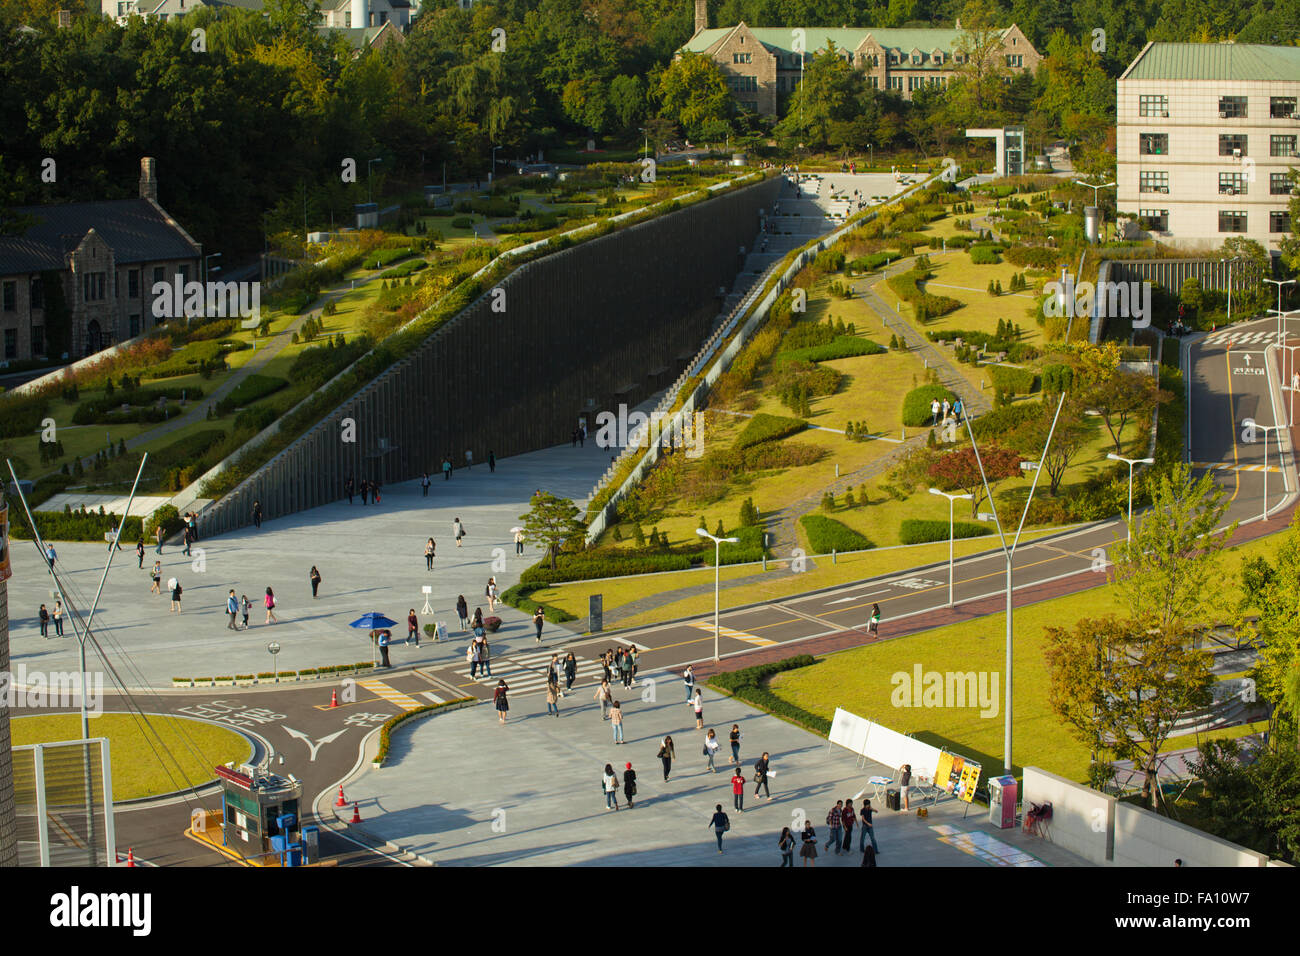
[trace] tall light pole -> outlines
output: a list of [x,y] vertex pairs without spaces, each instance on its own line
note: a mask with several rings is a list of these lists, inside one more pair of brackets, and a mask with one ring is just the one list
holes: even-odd
[[954,603],[954,543],[954,518],[953,509],[955,500],[960,499],[970,500],[973,496],[967,493],[957,494],[947,493],[935,488],[930,488],[929,492],[934,495],[947,498],[949,503],[950,517],[948,593],[948,607],[952,607]]
[[874,143],[867,143],[870,152],[870,156],[869,165],[874,168]]
[[382,157],[368,160],[368,202],[373,202],[372,178],[372,168],[375,163],[382,163]]
[[1281,446],[1280,431],[1286,426],[1278,425],[1265,426],[1253,422],[1252,426],[1253,430],[1265,432],[1263,480],[1264,498],[1262,520],[1267,520],[1269,513],[1267,494],[1268,472],[1268,432],[1279,432],[1279,466],[1281,466],[1282,450]]
[[1104,218],[1101,213],[1101,208],[1099,202],[1099,193],[1100,189],[1118,186],[1116,182],[1110,182],[1103,184],[1093,184],[1075,180],[1074,183],[1094,190],[1094,206],[1098,211],[1098,221],[1099,241],[1104,241]]
[[1285,285],[1294,285],[1297,279],[1279,280],[1264,278],[1263,282],[1273,284],[1277,286],[1277,308],[1269,311],[1277,312],[1278,320],[1278,342],[1280,346],[1283,342],[1283,320],[1284,314],[1281,307],[1282,303],[1282,287]]
[[1233,257],[1228,259],[1220,260],[1227,263],[1228,278],[1227,299],[1227,314],[1225,324],[1231,323],[1231,296],[1233,284],[1232,268],[1233,264],[1240,261],[1240,257]]
[[1154,464],[1154,458],[1131,459],[1109,452],[1106,457],[1111,460],[1127,462],[1129,471],[1128,478],[1128,507],[1127,512],[1128,540],[1131,544],[1132,500],[1132,482],[1134,465],[1139,463],[1144,464]]
[[648,128],[643,127],[638,129],[645,134],[643,149],[643,160],[648,157]]
[[[203,278],[206,290],[206,285],[210,272],[213,271],[208,264],[209,260],[213,258],[218,258],[222,256],[221,252],[212,254],[204,255],[204,274]],[[221,271],[221,267],[217,266],[215,271]]]
[[714,627],[715,638],[714,657],[715,662],[720,661],[719,646],[719,636],[720,632],[719,619],[720,587],[720,543],[736,543],[740,540],[734,537],[726,538],[720,538],[713,535],[703,528],[699,528],[696,532],[699,536],[707,538],[715,543],[715,604]]
[[498,145],[493,145],[491,153],[491,167],[489,173],[489,184],[493,182],[494,178],[496,161],[495,156],[496,152],[502,147]]

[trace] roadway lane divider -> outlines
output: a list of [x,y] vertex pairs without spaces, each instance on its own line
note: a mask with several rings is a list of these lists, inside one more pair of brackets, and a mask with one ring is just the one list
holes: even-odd
[[[726,626],[720,626],[718,630],[720,635],[760,647],[775,646],[777,641],[734,629]],[[692,621],[690,626],[712,634],[714,630],[713,622],[703,621]]]

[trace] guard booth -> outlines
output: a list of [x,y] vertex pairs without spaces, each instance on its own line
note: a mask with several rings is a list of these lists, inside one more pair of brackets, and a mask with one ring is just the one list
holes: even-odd
[[302,796],[302,784],[291,776],[286,778],[246,766],[239,771],[218,765],[215,769],[222,787],[222,846],[229,846],[238,841],[247,845],[239,849],[245,857],[279,854],[283,865],[301,865],[302,852],[300,803]]

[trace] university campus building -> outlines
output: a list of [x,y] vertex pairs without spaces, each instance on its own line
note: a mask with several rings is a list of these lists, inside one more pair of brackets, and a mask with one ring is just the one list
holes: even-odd
[[1276,255],[1279,240],[1292,229],[1288,208],[1292,187],[1287,170],[1300,164],[1297,141],[1300,136],[1300,48],[1228,43],[1152,43],[1148,43],[1117,81],[1117,118],[1118,206],[1122,213],[1139,217],[1149,236],[1178,245],[1220,244],[1231,235],[1247,236]]
[[[731,27],[709,29],[707,0],[695,0],[695,34],[679,51],[709,55],[726,75],[734,98],[741,107],[775,117],[786,95],[795,91],[801,78],[801,66],[832,43],[851,65],[868,75],[869,82],[875,89],[895,91],[910,101],[915,91],[928,86],[945,86],[964,60],[958,49],[960,22],[953,28],[775,28],[751,27],[743,22]],[[1010,71],[1034,71],[1042,57],[1021,30],[1014,24],[1002,30],[1000,47],[996,54]],[[796,51],[796,37],[801,41],[803,53]]]

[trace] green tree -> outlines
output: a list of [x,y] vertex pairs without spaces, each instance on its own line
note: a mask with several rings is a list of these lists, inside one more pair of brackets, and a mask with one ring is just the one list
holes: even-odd
[[556,496],[540,490],[532,498],[529,512],[519,517],[524,524],[525,538],[546,546],[551,569],[555,571],[557,556],[567,543],[583,540],[587,528],[578,520],[580,512],[572,500]]
[[802,143],[809,149],[820,149],[827,146],[860,149],[872,140],[872,121],[875,108],[865,74],[851,66],[831,42],[827,49],[818,52],[805,67],[802,82],[789,99],[786,115],[775,127],[775,134],[789,145]]
[[725,121],[731,114],[732,102],[725,78],[716,63],[707,55],[685,53],[662,72],[658,80],[657,95],[661,115],[680,126],[689,138],[703,139],[703,129],[711,122]]
[[1002,42],[1002,29],[998,23],[999,16],[990,0],[968,0],[960,14],[962,29],[954,45],[962,61],[957,67],[949,86],[949,101],[958,115],[966,117],[966,126],[989,125],[999,117],[1006,86],[1003,80],[1009,70],[998,55]]
[[1222,838],[1263,852],[1294,865],[1300,858],[1300,815],[1294,811],[1300,803],[1300,753],[1290,748],[1270,749],[1249,766],[1243,763],[1241,749],[1236,740],[1216,740],[1200,743],[1199,759],[1189,764],[1194,774],[1203,781],[1203,787],[1190,795],[1209,831]]
[[1253,675],[1258,694],[1272,705],[1270,720],[1274,740],[1281,736],[1294,740],[1300,737],[1300,696],[1297,681],[1300,677],[1300,593],[1300,518],[1296,518],[1281,538],[1272,561],[1263,556],[1250,559],[1243,564],[1241,574],[1243,596],[1239,612],[1258,612],[1257,630],[1265,637]]

